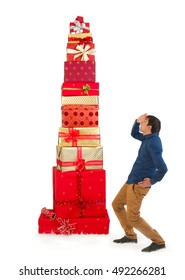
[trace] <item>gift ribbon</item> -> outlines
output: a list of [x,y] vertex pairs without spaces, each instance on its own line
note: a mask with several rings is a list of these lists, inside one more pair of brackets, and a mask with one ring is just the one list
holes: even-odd
[[95,49],[90,49],[90,46],[89,45],[85,45],[85,47],[83,43],[82,45],[78,45],[76,46],[76,50],[72,49],[67,49],[67,53],[70,54],[75,54],[74,57],[74,61],[77,57],[81,56],[81,61],[88,61],[89,59],[88,55],[95,55]]
[[82,158],[82,147],[77,147],[77,160],[75,161],[68,161],[64,162],[62,161],[57,159],[57,165],[61,166],[62,167],[67,167],[76,166],[76,171],[81,171],[86,170],[86,166],[102,166],[103,164],[103,160],[90,160],[85,162],[85,159]]
[[47,207],[45,207],[41,209],[41,214],[47,218],[51,220],[54,220],[56,218],[56,214],[54,212],[50,211],[47,209],[45,208]]
[[60,225],[57,229],[58,231],[59,229],[60,234],[63,234],[68,235],[73,233],[73,230],[77,229],[76,228],[76,223],[71,223],[70,225],[69,220],[70,219],[65,219],[57,218],[57,222],[58,221]]
[[90,28],[86,26],[86,24],[82,22],[81,24],[78,20],[75,20],[74,23],[75,24],[70,26],[70,31],[72,34],[71,30],[74,31],[74,34],[78,34],[83,33],[83,29],[90,30]]
[[70,37],[68,38],[68,42],[73,43],[78,43],[82,44],[93,43],[93,38],[90,36],[86,36],[88,37],[82,38]]
[[100,140],[100,134],[86,134],[80,135],[80,130],[79,130],[72,128],[68,128],[68,133],[66,132],[59,132],[58,137],[64,138],[65,142],[70,143],[68,142],[72,142],[72,146],[74,147],[78,146],[77,145],[78,140]]

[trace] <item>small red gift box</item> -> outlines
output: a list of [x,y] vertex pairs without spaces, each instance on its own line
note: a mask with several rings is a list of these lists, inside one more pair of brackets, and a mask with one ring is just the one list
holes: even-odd
[[[87,217],[79,218],[63,219],[58,217],[54,220],[52,220],[41,214],[40,215],[38,221],[38,233],[41,234],[59,234],[63,235],[80,234],[109,234],[109,230],[110,220],[107,210],[106,209],[105,215],[102,217]],[[50,210],[48,211],[54,211],[52,210],[48,209]]]
[[93,43],[85,44],[71,43],[67,43],[66,57],[67,61],[95,61],[95,46]]
[[95,63],[95,61],[65,61],[64,64],[64,82],[95,82],[96,78]]
[[88,36],[92,34],[87,34],[87,36],[81,38],[76,36],[75,34],[74,37],[68,37],[68,42],[71,43],[86,44],[93,43],[93,39],[92,36]]
[[76,104],[78,105],[64,105],[61,107],[62,117],[61,115],[62,121],[62,126],[65,127],[97,127],[98,125],[98,117],[99,105],[82,105]]
[[99,96],[99,83],[95,82],[96,83],[87,83],[75,82],[77,83],[71,82],[64,82],[61,87],[61,92],[62,96]]
[[75,21],[74,22],[70,22],[69,27],[69,32],[72,34],[78,34],[90,32],[90,24],[88,22],[84,22],[84,21],[83,17],[79,16],[75,19]]

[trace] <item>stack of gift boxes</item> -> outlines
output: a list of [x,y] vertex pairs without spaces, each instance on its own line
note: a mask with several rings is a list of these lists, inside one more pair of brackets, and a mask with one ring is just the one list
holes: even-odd
[[68,40],[66,50],[66,60],[64,63],[64,80],[61,87],[61,126],[58,132],[58,144],[56,147],[56,164],[53,168],[53,209],[42,208],[40,216],[38,221],[39,225],[39,233],[74,234],[109,234],[109,216],[106,207],[106,173],[103,167],[103,148],[101,144],[99,121],[99,84],[96,80],[95,47],[90,29],[90,24],[84,22],[83,17],[77,17],[74,22],[70,22],[69,29]]

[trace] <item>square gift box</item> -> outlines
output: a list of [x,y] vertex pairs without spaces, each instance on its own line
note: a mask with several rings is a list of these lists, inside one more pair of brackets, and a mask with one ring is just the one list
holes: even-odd
[[[38,233],[41,234],[59,234],[63,235],[80,234],[108,234],[109,232],[110,219],[107,211],[106,209],[105,216],[101,217],[87,217],[79,218],[63,219],[59,217],[56,217],[56,219],[52,220],[42,214],[40,214],[38,221]],[[52,209],[48,209],[48,211],[53,211]]]
[[61,87],[61,95],[64,96],[99,96],[99,83],[95,82],[96,83],[91,83],[73,82],[64,82]]
[[57,145],[56,148],[57,168],[59,170],[63,172],[70,171],[81,171],[86,170],[103,169],[103,148],[102,146],[92,147],[61,147]]
[[105,170],[85,170],[81,172],[74,171],[64,172],[59,171],[55,167],[55,184],[54,188],[55,192],[55,197],[54,208],[57,216],[63,218],[81,217],[96,216],[105,216],[105,211],[106,199],[105,201],[106,193],[106,185]]
[[82,105],[76,104],[78,105],[63,105],[61,108],[62,117],[61,115],[62,121],[62,127],[97,127],[98,125],[98,117],[99,105]]
[[95,61],[65,61],[64,64],[64,82],[95,82],[96,80],[96,72]]
[[93,43],[86,43],[88,44],[80,43],[67,43],[66,56],[67,61],[95,61],[95,44]]
[[88,22],[84,22],[84,21],[83,17],[79,16],[77,16],[77,18],[73,21],[75,22],[70,22],[69,27],[69,32],[72,34],[79,34],[83,33],[90,32],[90,23]]
[[58,137],[58,145],[62,147],[66,146],[70,147],[81,146],[100,146],[100,128],[98,127],[85,127],[67,128],[61,127],[59,128]]

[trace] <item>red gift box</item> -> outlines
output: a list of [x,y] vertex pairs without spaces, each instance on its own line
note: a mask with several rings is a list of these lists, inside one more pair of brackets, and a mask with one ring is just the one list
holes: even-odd
[[68,37],[68,42],[71,43],[75,43],[86,44],[93,43],[93,39],[92,36],[88,36],[91,34],[87,34],[87,36],[82,38],[76,36],[72,37]]
[[73,105],[69,104],[71,105],[64,105],[61,107],[62,117],[61,115],[62,121],[62,126],[65,127],[97,127],[98,125],[98,117],[99,105],[82,105],[76,104],[78,105]]
[[75,19],[75,21],[74,22],[70,22],[69,27],[69,32],[72,34],[77,34],[90,32],[90,24],[88,22],[84,22],[84,21],[83,17],[79,16]]
[[67,61],[95,61],[95,46],[93,43],[85,44],[71,43],[67,43],[66,57]]
[[[101,217],[92,217],[76,218],[66,219],[58,218],[58,217],[54,220],[52,220],[41,214],[40,215],[38,221],[38,233],[41,234],[59,234],[63,235],[80,234],[109,234],[109,230],[110,220],[107,210],[105,212],[105,216]],[[54,211],[52,210],[48,209],[50,210],[48,211]]]
[[94,216],[105,216],[106,192],[106,181],[105,170],[85,170],[81,172],[72,171],[66,172],[62,172],[58,170],[55,166],[53,169],[55,178],[55,187],[54,185],[55,201],[54,208],[56,213],[58,217],[65,218],[83,217]]
[[99,96],[99,83],[96,82],[94,83],[89,82],[91,83],[73,82],[64,82],[61,87],[61,92],[62,96]]
[[64,64],[64,82],[95,82],[96,78],[95,63],[95,61],[65,61]]

